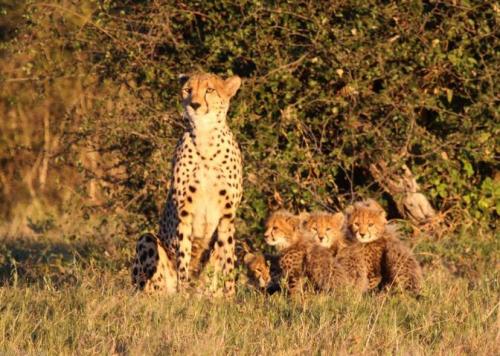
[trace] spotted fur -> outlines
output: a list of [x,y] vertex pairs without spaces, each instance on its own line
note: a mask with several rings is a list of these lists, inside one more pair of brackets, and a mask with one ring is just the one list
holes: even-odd
[[152,234],[148,233],[142,235],[138,240],[136,246],[136,256],[132,265],[132,283],[138,289],[147,292],[158,292],[175,293],[177,288],[177,278],[174,260],[174,256],[168,254],[161,244],[158,238]]
[[279,252],[279,271],[282,273],[280,277],[284,278],[287,287],[290,294],[294,294],[303,291],[304,283],[304,262],[309,248],[315,243],[311,235],[304,228],[304,221],[308,216],[308,214],[294,215],[284,209],[271,214],[266,223],[265,239],[268,244],[276,247]]
[[338,252],[336,257],[329,257],[321,251],[322,257],[326,260],[320,269],[312,263],[317,261],[318,257],[311,255],[311,261],[306,267],[306,274],[315,271],[321,271],[322,275],[317,277],[315,281],[318,288],[322,290],[333,290],[349,283],[362,292],[383,287],[398,287],[418,294],[421,287],[422,274],[420,266],[412,252],[399,240],[397,232],[392,226],[387,224],[385,212],[375,201],[369,200],[356,203],[347,209],[347,222],[349,238],[353,243]]
[[222,277],[224,281],[224,292],[229,295],[234,293],[234,282],[233,275],[235,259],[235,235],[234,220],[242,195],[242,162],[240,150],[226,122],[226,116],[231,98],[236,94],[241,82],[240,78],[235,76],[225,80],[213,74],[200,73],[182,77],[182,102],[184,109],[183,117],[187,122],[188,128],[179,141],[176,148],[173,161],[173,174],[166,204],[160,223],[159,237],[167,249],[175,253],[178,277],[181,287],[186,284],[191,276],[197,276],[207,262],[214,263],[215,272],[211,290],[218,289],[218,279]]
[[336,255],[339,250],[345,247],[348,243],[345,237],[344,219],[344,214],[340,212],[334,214],[320,211],[309,214],[304,223],[304,229],[310,232],[315,241],[321,246],[331,249],[333,254]]
[[247,241],[241,239],[236,246],[236,253],[238,265],[243,266],[246,272],[246,276],[243,279],[252,286],[259,290],[263,290],[267,287],[271,280],[271,273],[269,264],[264,255],[260,252],[251,247]]
[[247,275],[251,284],[260,289],[264,289],[268,286],[271,281],[271,274],[269,266],[263,254],[261,253],[247,253],[244,258],[244,262],[247,268]]

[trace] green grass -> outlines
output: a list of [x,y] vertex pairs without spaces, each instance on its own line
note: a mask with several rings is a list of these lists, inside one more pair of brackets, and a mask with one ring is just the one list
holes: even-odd
[[[356,298],[347,291],[332,295],[309,295],[302,299],[291,300],[282,294],[267,297],[241,285],[234,300],[215,300],[194,296],[150,296],[134,293],[129,282],[128,262],[133,246],[133,241],[97,237],[76,238],[41,236],[29,239],[5,238],[0,244],[0,354],[127,354],[276,354],[381,354],[498,354],[500,341],[498,250],[497,236],[461,234],[441,241],[420,240],[416,249],[425,265],[425,281],[423,295],[419,300],[402,294],[375,293]],[[470,248],[484,252],[480,260],[471,261],[471,272],[455,270],[469,265],[457,257],[468,240]]]

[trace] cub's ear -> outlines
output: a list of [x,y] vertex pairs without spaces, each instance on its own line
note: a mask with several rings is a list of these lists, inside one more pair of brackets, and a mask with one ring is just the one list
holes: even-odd
[[189,75],[185,74],[179,74],[178,77],[179,82],[182,87],[189,79],[190,78]]
[[349,205],[345,210],[344,212],[346,217],[347,217],[353,214],[353,213],[355,209],[354,205]]
[[249,253],[245,254],[244,259],[244,263],[246,264],[250,264],[254,259],[255,261],[256,256],[252,253]]
[[379,211],[383,211],[384,210],[380,204],[375,200],[371,198],[369,198],[365,200],[360,203],[364,203],[364,205],[372,209],[379,210]]
[[289,222],[291,226],[295,229],[303,227],[303,226],[305,222],[301,217],[300,215],[294,215],[289,218]]
[[238,76],[233,76],[231,77],[230,77],[224,81],[225,91],[229,97],[230,98],[234,96],[240,87],[241,83],[241,78]]
[[338,212],[334,214],[333,213],[332,219],[334,223],[339,223],[337,224],[342,225],[344,223],[345,217],[343,213],[342,212]]
[[307,220],[310,216],[310,214],[306,211],[302,211],[304,212],[300,212],[298,216],[301,221],[303,221]]

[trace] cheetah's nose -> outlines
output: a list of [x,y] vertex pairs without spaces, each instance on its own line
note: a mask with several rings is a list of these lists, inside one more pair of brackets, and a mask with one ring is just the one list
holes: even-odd
[[189,105],[195,110],[196,110],[202,105],[199,103],[195,102],[191,102]]

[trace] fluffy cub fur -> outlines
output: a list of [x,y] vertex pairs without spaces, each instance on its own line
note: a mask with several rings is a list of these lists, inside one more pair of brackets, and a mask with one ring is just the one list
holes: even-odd
[[242,241],[236,245],[236,254],[238,259],[238,263],[246,267],[246,281],[254,287],[261,290],[266,289],[271,281],[271,271],[268,262],[263,254],[252,249],[247,242]]
[[[340,251],[336,257],[330,257],[322,250],[316,248],[306,261],[306,273],[310,276],[317,288],[326,291],[338,288],[345,284],[352,284],[362,292],[384,286],[397,287],[418,293],[421,286],[422,274],[420,266],[412,252],[399,240],[396,229],[387,224],[385,211],[379,204],[371,199],[356,203],[347,209],[347,217],[348,237],[353,243]],[[317,268],[320,258],[325,260],[321,268]]]
[[268,245],[276,247],[279,252],[290,247],[295,244],[304,240],[305,231],[303,228],[304,220],[307,218],[308,214],[295,215],[286,210],[278,210],[270,215],[266,222],[265,240]]
[[319,245],[331,249],[332,254],[336,255],[338,251],[346,246],[348,242],[345,237],[344,222],[344,214],[340,212],[334,214],[320,211],[321,212],[314,212],[310,214],[305,218],[304,229],[308,231]]
[[285,277],[289,292],[292,294],[302,290],[302,285],[304,273],[304,262],[308,249],[315,243],[312,237],[303,227],[304,219],[308,216],[304,214],[300,215],[294,215],[284,209],[273,213],[267,220],[266,225],[265,239],[268,244],[276,247],[280,253],[279,260],[279,267],[281,271],[281,276]]
[[[279,265],[282,274],[286,279],[289,292],[293,294],[303,289],[303,282],[305,276],[316,285],[325,285],[330,279],[337,280],[339,284],[344,281],[344,274],[333,258],[339,251],[347,246],[348,242],[345,236],[344,221],[344,214],[340,212],[335,214],[324,212],[314,212],[310,214],[304,213],[298,216],[285,211],[278,211],[271,215],[267,222],[266,237],[268,244],[276,246],[280,250]],[[323,271],[330,271],[328,274]]]
[[317,291],[329,291],[338,286],[348,284],[349,282],[348,274],[346,270],[334,257],[334,250],[318,245],[314,245],[308,252],[305,259],[305,274],[312,285]]

